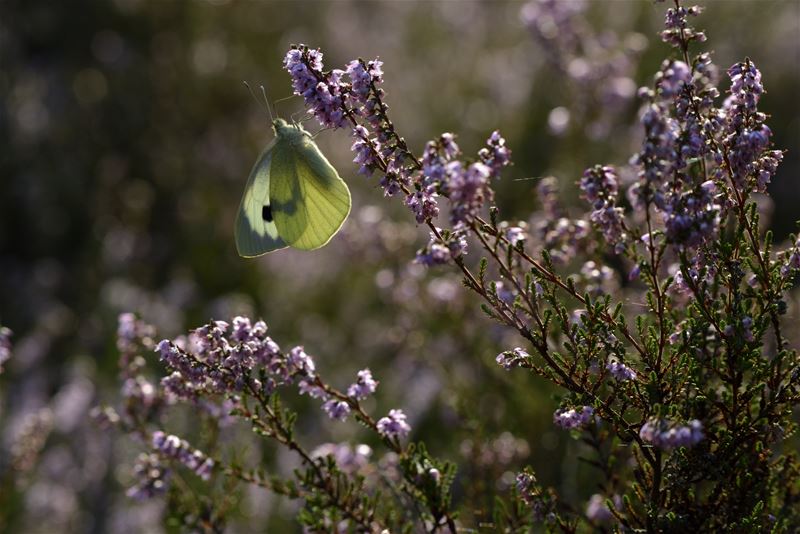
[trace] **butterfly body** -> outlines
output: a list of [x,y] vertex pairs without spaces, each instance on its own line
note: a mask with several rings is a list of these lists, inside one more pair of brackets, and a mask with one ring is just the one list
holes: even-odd
[[347,186],[319,149],[309,133],[300,126],[277,118],[273,123],[275,138],[260,155],[251,171],[237,216],[235,231],[235,240],[238,253],[244,257],[254,257],[290,246],[302,250],[312,250],[325,245],[338,232],[350,212],[351,198]]

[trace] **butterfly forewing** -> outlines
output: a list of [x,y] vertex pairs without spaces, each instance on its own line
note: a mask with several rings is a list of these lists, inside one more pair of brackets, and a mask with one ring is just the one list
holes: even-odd
[[238,253],[244,257],[253,257],[286,247],[287,243],[280,238],[274,219],[274,209],[270,201],[270,176],[275,143],[271,143],[262,153],[251,171],[237,215],[235,230],[235,241]]
[[292,142],[279,138],[273,151],[272,176],[270,195],[277,230],[282,240],[294,248],[310,250],[323,246],[338,232],[349,213],[351,206],[350,192],[345,183],[308,135]]

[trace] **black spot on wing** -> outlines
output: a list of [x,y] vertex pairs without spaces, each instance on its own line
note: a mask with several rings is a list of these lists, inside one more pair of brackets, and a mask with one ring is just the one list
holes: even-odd
[[262,208],[262,219],[268,223],[273,221],[273,218],[270,205],[263,205]]

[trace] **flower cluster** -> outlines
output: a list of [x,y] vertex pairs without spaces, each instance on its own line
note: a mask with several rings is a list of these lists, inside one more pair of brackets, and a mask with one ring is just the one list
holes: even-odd
[[640,430],[639,435],[642,440],[655,446],[663,450],[670,450],[682,447],[693,447],[704,439],[703,424],[698,420],[691,420],[685,426],[668,420],[660,419],[651,419],[644,424]]
[[747,59],[728,68],[727,73],[731,80],[730,96],[725,103],[727,114],[727,125],[724,143],[727,149],[727,163],[730,167],[731,177],[738,189],[745,189],[751,187],[760,192],[765,191],[783,158],[782,150],[770,150],[772,132],[764,122],[767,116],[757,110],[757,105],[764,90],[761,80],[761,74],[751,60]]
[[406,421],[406,416],[402,410],[396,409],[391,409],[388,415],[378,420],[377,425],[378,432],[383,436],[392,439],[404,437],[411,431],[411,427]]
[[721,220],[720,215],[722,207],[719,202],[716,184],[711,180],[707,180],[693,189],[680,194],[672,194],[664,210],[666,236],[668,241],[681,247],[695,248],[712,239],[717,235]]
[[673,46],[678,47],[691,41],[695,41],[702,42],[706,40],[705,32],[696,30],[688,24],[688,16],[698,16],[703,10],[699,6],[669,8],[666,13],[665,22],[665,30],[660,33],[663,41]]
[[553,417],[553,423],[564,429],[577,429],[586,426],[594,420],[594,409],[590,406],[584,406],[580,408],[561,408],[555,411]]
[[441,265],[447,263],[452,260],[459,258],[467,253],[467,249],[466,230],[462,225],[453,230],[443,230],[436,227],[436,233],[431,231],[429,242],[426,247],[418,251],[416,255],[415,262],[428,266]]
[[584,194],[584,198],[591,203],[593,210],[589,218],[595,226],[600,229],[607,242],[612,245],[618,246],[620,252],[627,237],[624,228],[623,209],[616,205],[618,193],[618,180],[615,169],[610,166],[602,166],[598,165],[585,171],[579,185]]
[[348,396],[357,400],[363,400],[375,393],[378,383],[373,377],[369,369],[363,369],[357,373],[357,381],[349,386],[347,393]]
[[612,359],[607,363],[606,368],[613,377],[618,381],[623,382],[636,380],[637,374],[634,370],[615,359]]
[[147,500],[152,498],[165,492],[169,485],[169,481],[171,473],[169,469],[164,466],[159,455],[155,453],[141,453],[138,457],[134,466],[133,471],[137,481],[134,485],[129,488],[126,493],[128,497],[138,500]]
[[11,354],[12,346],[11,341],[12,331],[8,328],[0,325],[0,375],[3,371],[3,364],[10,358]]
[[502,168],[510,164],[511,160],[511,151],[506,145],[505,139],[501,136],[499,130],[494,130],[487,141],[487,147],[482,148],[478,153],[479,158],[484,164],[488,166],[493,177],[499,177]]
[[321,400],[323,409],[332,419],[345,420],[353,410],[347,396],[353,401],[362,400],[375,392],[378,384],[368,369],[359,371],[357,381],[349,386],[346,398],[332,394],[318,379],[313,358],[307,354],[302,346],[293,347],[287,354],[267,335],[267,326],[262,320],[252,324],[247,317],[234,317],[232,332],[228,335],[229,324],[224,321],[215,321],[192,332],[188,339],[162,340],[155,349],[173,372],[160,383],[171,398],[198,402],[201,395],[239,395],[243,393],[271,393],[279,386],[296,384],[299,392]]
[[[480,212],[486,202],[493,198],[493,192],[490,186],[490,179],[499,177],[502,168],[510,164],[510,151],[505,145],[505,141],[496,130],[487,141],[487,146],[479,151],[479,161],[467,164],[457,159],[460,154],[460,150],[454,139],[453,134],[447,133],[441,135],[439,139],[427,143],[422,158],[422,171],[416,184],[417,192],[409,195],[406,202],[416,214],[419,223],[439,214],[433,198],[436,191],[448,197],[452,204],[451,221],[454,225],[469,222]],[[431,205],[428,213],[422,210],[423,205],[418,201],[412,204],[413,197],[423,195]]]
[[341,82],[343,71],[335,70],[326,74],[322,72],[322,59],[323,55],[320,51],[303,47],[291,49],[284,58],[284,68],[290,73],[295,94],[302,96],[311,111],[324,127],[337,128],[345,125],[344,101],[347,89]]
[[155,431],[152,436],[152,448],[164,457],[174,460],[176,460],[204,480],[208,480],[212,473],[214,466],[214,461],[199,450],[192,448],[188,442],[174,435],[167,434],[161,431]]
[[372,94],[372,88],[377,86],[383,82],[382,62],[377,59],[368,62],[358,59],[350,62],[347,66],[346,71],[351,80],[351,104],[356,113],[365,117],[373,127],[380,127],[381,114],[376,111],[384,111],[380,98],[383,94],[380,88],[377,95]]

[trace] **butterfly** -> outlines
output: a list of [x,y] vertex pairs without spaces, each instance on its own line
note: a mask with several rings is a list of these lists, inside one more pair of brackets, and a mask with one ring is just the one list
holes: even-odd
[[287,247],[311,251],[324,246],[339,231],[351,210],[351,196],[348,187],[317,146],[310,133],[297,124],[290,124],[282,119],[275,119],[272,123],[276,138],[261,153],[250,173],[237,215],[235,227],[235,243],[240,256],[250,258]]

